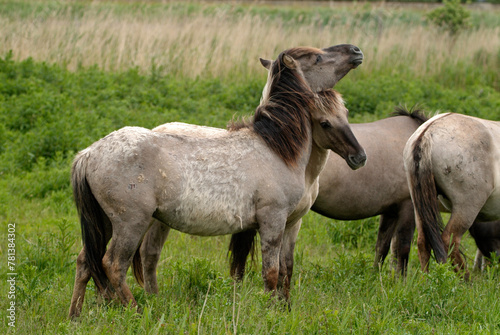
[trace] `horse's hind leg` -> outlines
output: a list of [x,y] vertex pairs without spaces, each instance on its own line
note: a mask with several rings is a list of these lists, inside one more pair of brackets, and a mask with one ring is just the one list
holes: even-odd
[[280,264],[279,271],[278,288],[282,288],[283,298],[288,302],[290,298],[290,292],[291,280],[293,272],[294,254],[294,249],[298,233],[300,229],[302,220],[301,218],[297,223],[290,227],[286,228],[284,233],[283,240],[280,253]]
[[77,262],[75,280],[73,294],[69,311],[69,317],[74,318],[79,316],[81,312],[85,294],[87,284],[91,277],[90,270],[85,259],[85,248],[82,248],[77,258]]
[[102,260],[102,264],[105,272],[121,302],[126,306],[130,303],[132,307],[136,307],[137,304],[125,280],[127,272],[135,253],[140,246],[140,243],[149,227],[152,218],[143,217],[141,220],[134,219],[138,223],[124,222],[116,222],[113,226],[113,233],[110,245]]
[[[73,294],[72,297],[69,312],[69,317],[74,318],[80,315],[83,303],[87,285],[91,277],[91,273],[86,258],[85,246],[80,252],[77,258],[76,270]],[[106,216],[103,220],[105,220],[104,226],[105,240],[106,244],[111,239],[111,225]],[[106,299],[110,301],[113,297],[112,287],[108,287],[98,292]]]
[[140,248],[140,253],[144,276],[144,288],[147,293],[154,294],[158,294],[158,287],[156,270],[163,246],[168,236],[170,229],[168,226],[153,218],[153,223],[144,238]]
[[[74,318],[78,317],[81,313],[83,303],[86,290],[86,286],[91,278],[91,273],[85,258],[85,248],[83,248],[79,254],[77,258],[77,262],[75,278],[73,294],[72,297],[69,312],[69,317]],[[111,288],[105,288],[104,290],[99,292],[105,299],[110,300],[113,298],[112,292]]]
[[473,214],[467,214],[464,212],[457,212],[452,210],[451,217],[442,234],[442,237],[444,244],[448,250],[449,257],[450,257],[457,272],[464,271],[464,279],[469,280],[469,273],[466,267],[466,263],[462,257],[459,249],[463,234],[470,228],[477,214],[474,210]]

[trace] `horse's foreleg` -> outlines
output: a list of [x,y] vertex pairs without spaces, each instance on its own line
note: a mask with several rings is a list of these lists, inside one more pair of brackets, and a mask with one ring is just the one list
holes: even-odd
[[485,266],[484,257],[482,253],[478,248],[477,250],[474,262],[474,271],[483,271]]
[[415,229],[415,221],[413,205],[411,199],[410,199],[401,205],[398,214],[398,219],[396,231],[393,237],[392,250],[397,263],[396,270],[404,276],[406,273],[413,237]]
[[74,288],[69,311],[69,318],[75,318],[79,316],[81,312],[85,294],[87,284],[91,277],[90,270],[85,259],[85,249],[83,248],[79,254],[77,258],[77,262],[75,280]]
[[288,302],[290,298],[290,292],[291,280],[293,272],[294,254],[294,249],[298,233],[301,225],[302,220],[301,218],[298,222],[291,226],[286,228],[284,233],[282,247],[281,245],[280,258],[279,275],[278,284],[278,288],[282,288],[282,294],[284,299]]
[[380,216],[380,221],[377,239],[375,250],[376,251],[375,256],[374,267],[377,268],[382,265],[390,249],[391,244],[391,240],[393,236],[396,227],[396,223],[397,218],[394,213],[386,213]]
[[285,222],[286,218],[280,222],[283,222],[281,227],[273,222],[266,220],[259,220],[259,233],[261,242],[262,264],[262,274],[266,291],[272,291],[273,295],[276,293],[279,276],[279,261],[280,253],[283,237]]
[[147,293],[154,294],[158,294],[157,274],[156,273],[157,266],[163,246],[168,236],[170,229],[168,226],[153,218],[153,223],[144,238],[140,248],[140,252],[144,276],[144,288]]

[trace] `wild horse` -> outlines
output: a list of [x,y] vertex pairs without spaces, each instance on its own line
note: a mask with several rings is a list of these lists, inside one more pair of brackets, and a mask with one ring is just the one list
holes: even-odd
[[318,176],[331,150],[342,156],[351,168],[356,169],[365,165],[366,154],[353,135],[347,120],[347,111],[339,94],[331,89],[345,74],[362,63],[363,53],[354,45],[338,45],[323,49],[304,47],[289,49],[281,53],[275,61],[260,61],[270,69],[263,98],[251,120],[232,125],[227,133],[212,138],[156,132],[138,127],[125,127],[106,136],[78,154],[73,164],[72,173],[73,192],[81,223],[83,248],[78,257],[74,289],[69,314],[73,318],[80,314],[87,284],[92,276],[99,291],[107,297],[114,291],[124,305],[137,306],[136,302],[125,280],[126,273],[150,225],[157,220],[171,228],[190,234],[210,236],[258,230],[261,242],[262,268],[265,289],[274,293],[281,289],[281,295],[288,301],[293,262],[293,251],[302,216],[308,211],[318,191]]
[[403,108],[397,107],[394,116],[369,123],[351,124],[351,128],[356,137],[365,150],[369,160],[364,168],[356,171],[348,169],[335,155],[331,155],[319,177],[319,191],[318,196],[311,209],[320,214],[338,220],[358,220],[380,215],[380,219],[374,264],[375,268],[384,261],[392,244],[392,250],[397,269],[400,273],[405,274],[415,227],[413,206],[410,195],[404,170],[403,155],[403,150],[407,140],[420,125],[428,119],[420,110],[408,111]]
[[[472,225],[475,220],[486,222],[500,219],[499,156],[500,158],[500,122],[491,121],[454,113],[448,113],[435,116],[422,125],[411,137],[404,148],[405,167],[410,190],[415,208],[415,217],[418,234],[417,242],[421,267],[426,272],[432,249],[437,261],[444,263],[449,254],[457,271],[465,270],[464,276],[467,280],[469,275],[459,249],[462,236]],[[438,204],[438,195],[447,209],[451,211],[450,218],[444,230]]]

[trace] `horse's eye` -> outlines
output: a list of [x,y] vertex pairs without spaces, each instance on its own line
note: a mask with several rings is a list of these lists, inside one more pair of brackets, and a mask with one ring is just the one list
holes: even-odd
[[322,60],[322,56],[318,54],[316,59],[316,63],[318,63]]
[[323,129],[327,129],[332,127],[330,122],[328,121],[322,121],[321,123],[320,121],[320,125]]

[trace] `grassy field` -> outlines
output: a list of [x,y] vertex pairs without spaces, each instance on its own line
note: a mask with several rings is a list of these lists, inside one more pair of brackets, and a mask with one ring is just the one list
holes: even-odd
[[[197,3],[12,1],[0,0],[0,193],[0,251],[1,333],[38,334],[333,334],[337,333],[398,334],[492,334],[500,332],[500,306],[497,296],[500,268],[497,264],[480,273],[473,273],[471,282],[464,282],[445,265],[432,264],[430,274],[420,273],[416,250],[412,249],[408,277],[398,278],[388,263],[380,270],[372,268],[378,218],[349,222],[331,220],[308,212],[296,246],[291,312],[271,303],[263,288],[258,259],[242,283],[234,284],[229,275],[227,255],[228,236],[204,238],[171,232],[158,267],[159,296],[147,296],[131,277],[128,281],[144,313],[138,314],[116,303],[106,304],[95,296],[93,282],[89,286],[81,318],[76,322],[67,320],[77,255],[81,247],[79,224],[69,184],[70,163],[77,152],[112,131],[130,124],[151,128],[165,122],[178,121],[223,127],[233,118],[252,114],[257,105],[267,76],[257,57],[274,58],[283,49],[300,45],[322,47],[349,42],[362,48],[366,61],[335,87],[344,95],[352,122],[368,122],[388,116],[397,104],[420,104],[431,114],[437,111],[453,111],[500,121],[500,8],[492,6],[487,10],[471,9],[471,27],[453,36],[425,20],[429,8],[355,4],[327,4],[320,7],[300,5],[277,6]],[[467,235],[464,251],[471,266],[476,247]],[[9,326],[10,302],[15,301],[15,329]],[[10,243],[16,250],[13,268],[8,269]],[[14,287],[7,281],[11,272],[17,273]]]

